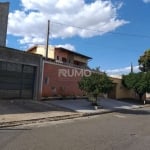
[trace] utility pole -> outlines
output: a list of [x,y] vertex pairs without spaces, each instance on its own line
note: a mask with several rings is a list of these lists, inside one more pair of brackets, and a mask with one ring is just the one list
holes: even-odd
[[48,59],[48,51],[49,43],[49,39],[50,27],[50,20],[48,20],[47,33],[46,46],[46,59]]
[[133,66],[131,61],[131,72],[129,73],[133,73]]

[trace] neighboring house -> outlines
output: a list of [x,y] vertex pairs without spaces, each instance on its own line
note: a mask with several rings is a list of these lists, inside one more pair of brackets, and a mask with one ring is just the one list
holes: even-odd
[[146,93],[146,99],[150,100],[150,93]]
[[44,97],[51,97],[55,96],[59,97],[72,96],[82,96],[85,94],[79,89],[78,85],[78,82],[84,74],[89,74],[88,65],[88,60],[92,58],[73,51],[71,51],[61,47],[53,47],[49,46],[48,49],[48,57],[46,60],[45,56],[46,52],[45,47],[40,45],[41,46],[35,46],[27,50],[27,52],[32,53],[39,54],[43,55],[43,72],[41,84],[41,96]]
[[113,82],[114,83],[114,87],[113,89],[108,95],[109,98],[118,99],[139,99],[138,95],[132,90],[130,90],[125,87],[124,86],[122,83],[122,76],[118,76],[114,77],[110,77],[110,78]]

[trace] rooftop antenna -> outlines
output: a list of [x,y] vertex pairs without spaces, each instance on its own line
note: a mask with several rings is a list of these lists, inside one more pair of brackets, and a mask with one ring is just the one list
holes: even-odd
[[46,45],[46,59],[48,59],[48,52],[49,40],[50,27],[50,20],[48,20],[47,30],[47,34]]

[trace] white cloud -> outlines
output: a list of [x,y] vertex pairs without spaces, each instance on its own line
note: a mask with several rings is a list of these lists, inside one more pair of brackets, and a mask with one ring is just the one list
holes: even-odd
[[143,0],[144,3],[149,3],[150,1],[150,0]]
[[61,47],[67,49],[71,51],[76,51],[75,47],[73,45],[69,44],[66,44],[62,45],[55,45],[55,47]]
[[[9,13],[8,35],[9,34],[20,37],[19,44],[40,44],[44,42],[46,36],[47,20],[51,20],[50,29],[51,34],[51,38],[66,38],[75,36],[79,36],[84,38],[87,37],[92,37],[97,35],[101,35],[110,31],[112,31],[128,22],[122,19],[119,19],[117,11],[122,7],[122,3],[114,4],[109,0],[96,0],[89,4],[85,3],[85,0],[42,0],[42,2],[38,0],[21,0],[22,9]],[[73,25],[74,26],[81,27],[84,29],[75,28],[67,25]],[[102,32],[92,31],[91,30],[98,30]],[[59,22],[66,24],[66,25],[59,24]],[[89,30],[84,30],[85,28]]]
[[[106,73],[110,75],[118,75],[127,74],[131,72],[131,66],[127,67],[115,69],[106,70]],[[139,66],[133,66],[133,72],[139,72]]]

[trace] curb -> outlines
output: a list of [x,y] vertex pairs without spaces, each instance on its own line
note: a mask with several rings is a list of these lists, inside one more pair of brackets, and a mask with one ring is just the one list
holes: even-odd
[[26,120],[15,121],[7,122],[0,122],[0,128],[12,127],[17,126],[25,125],[35,123],[40,123],[48,121],[56,121],[63,120],[72,119],[85,117],[98,115],[103,114],[112,113],[116,111],[114,110],[109,110],[105,111],[92,113],[80,113],[69,115],[59,116],[51,117],[41,118]]
[[18,121],[4,122],[0,122],[0,128],[9,127],[17,126],[29,124],[34,123],[39,123],[49,121],[56,121],[70,119],[81,117],[82,117],[82,114],[73,114],[71,115],[57,116],[53,117],[39,118],[35,119],[23,120]]
[[[53,117],[39,118],[35,119],[23,120],[18,121],[4,122],[0,122],[0,128],[11,127],[24,125],[29,124],[36,123],[40,123],[48,121],[56,121],[63,120],[72,119],[86,117],[90,116],[94,116],[102,114],[106,114],[116,112],[134,110],[141,108],[145,107],[144,106],[142,107],[142,106],[137,108],[131,109],[119,109],[105,110],[100,112],[88,113],[78,113],[69,115],[57,116]],[[149,107],[148,105],[147,107]]]
[[107,114],[112,113],[118,111],[116,110],[108,110],[106,111],[99,112],[91,113],[84,113],[82,116],[82,117],[93,116]]

